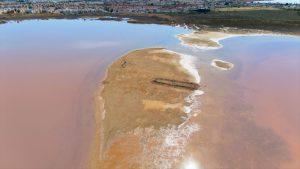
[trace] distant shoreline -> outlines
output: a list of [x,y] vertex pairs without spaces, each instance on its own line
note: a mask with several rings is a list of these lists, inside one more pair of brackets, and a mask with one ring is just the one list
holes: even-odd
[[8,21],[15,20],[46,19],[64,19],[95,18],[101,20],[115,20],[119,21],[123,18],[128,18],[127,23],[150,24],[180,25],[182,25],[192,28],[221,29],[226,27],[233,28],[255,30],[271,31],[273,32],[296,35],[300,35],[300,15],[298,10],[283,10],[285,9],[267,10],[262,8],[261,10],[256,9],[254,10],[249,9],[241,10],[217,10],[206,13],[179,13],[135,14],[129,13],[125,14],[119,13],[98,13],[76,14],[52,14],[48,13],[38,14],[4,14],[0,15],[0,24]]

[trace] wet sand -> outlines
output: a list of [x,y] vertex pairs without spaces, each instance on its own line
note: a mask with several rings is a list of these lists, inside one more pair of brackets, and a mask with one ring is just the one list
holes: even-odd
[[[199,130],[198,124],[182,124],[188,120],[188,115],[184,107],[187,103],[184,99],[194,91],[187,88],[179,88],[175,86],[169,86],[161,85],[151,82],[155,78],[171,79],[184,82],[192,82],[197,79],[189,73],[189,71],[180,64],[181,56],[173,52],[160,48],[151,48],[147,49],[136,50],[127,54],[112,64],[108,69],[107,76],[103,82],[104,85],[100,94],[96,95],[97,98],[104,98],[95,100],[97,105],[105,103],[101,118],[101,128],[98,133],[98,142],[96,146],[99,151],[95,155],[91,162],[93,164],[90,168],[173,168],[182,158],[187,140],[193,133]],[[100,116],[98,110],[96,118]]]

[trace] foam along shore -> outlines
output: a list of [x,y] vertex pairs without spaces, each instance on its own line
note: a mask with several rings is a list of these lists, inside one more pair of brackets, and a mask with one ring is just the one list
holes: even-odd
[[222,70],[229,70],[233,68],[234,66],[235,65],[229,62],[217,59],[213,59],[211,63],[212,66]]
[[222,45],[219,41],[229,38],[243,36],[264,36],[268,35],[277,36],[290,36],[292,35],[276,34],[275,34],[271,32],[255,31],[257,32],[251,31],[242,30],[236,31],[238,30],[232,30],[208,31],[202,30],[204,31],[194,31],[190,33],[186,34],[179,34],[175,36],[180,40],[182,45],[196,48],[204,50],[217,49],[222,47]]
[[159,78],[163,79],[167,79],[185,84],[190,84],[200,82],[200,76],[195,74],[195,70],[192,65],[188,65],[191,58],[181,54],[161,48],[150,48],[132,51],[123,56],[112,64],[108,69],[102,88],[100,95],[104,103],[104,109],[105,115],[101,122],[102,126],[101,147],[100,158],[98,162],[101,168],[172,168],[175,164],[182,156],[184,151],[184,147],[189,137],[195,132],[199,130],[199,125],[194,123],[185,123],[189,118],[186,109],[190,104],[191,100],[194,95],[198,95],[200,90],[195,90],[196,94],[189,88],[153,83],[153,79]]

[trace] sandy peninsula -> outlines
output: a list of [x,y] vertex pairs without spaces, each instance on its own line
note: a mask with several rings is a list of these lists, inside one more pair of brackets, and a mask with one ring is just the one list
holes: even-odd
[[287,35],[281,34],[268,31],[256,30],[237,29],[223,28],[224,29],[216,30],[194,30],[193,32],[185,34],[179,34],[175,36],[180,40],[182,45],[196,48],[206,50],[217,49],[222,47],[222,44],[219,42],[222,40],[234,37],[247,36],[263,36],[267,35],[278,36],[289,36]]
[[236,36],[233,34],[231,34],[223,32],[204,31],[194,31],[194,32],[187,34],[181,34],[177,35],[177,37],[181,42],[182,45],[185,45],[194,47],[202,49],[216,49],[222,47],[222,46],[219,42],[220,40],[231,37]]
[[162,48],[151,48],[132,51],[122,57],[113,63],[108,69],[106,77],[95,97],[96,105],[96,119],[97,129],[95,141],[89,168],[171,168],[181,160],[188,138],[195,132],[199,130],[198,124],[192,123],[186,123],[190,117],[188,108],[191,103],[186,99],[195,91],[202,94],[197,88],[199,88],[199,75],[193,74],[196,70],[191,67],[187,67],[189,62],[187,56],[182,55]]

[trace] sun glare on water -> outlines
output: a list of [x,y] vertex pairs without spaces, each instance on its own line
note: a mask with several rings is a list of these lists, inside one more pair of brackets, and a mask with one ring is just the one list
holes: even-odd
[[191,159],[190,159],[184,163],[183,168],[184,169],[201,169],[195,161]]

